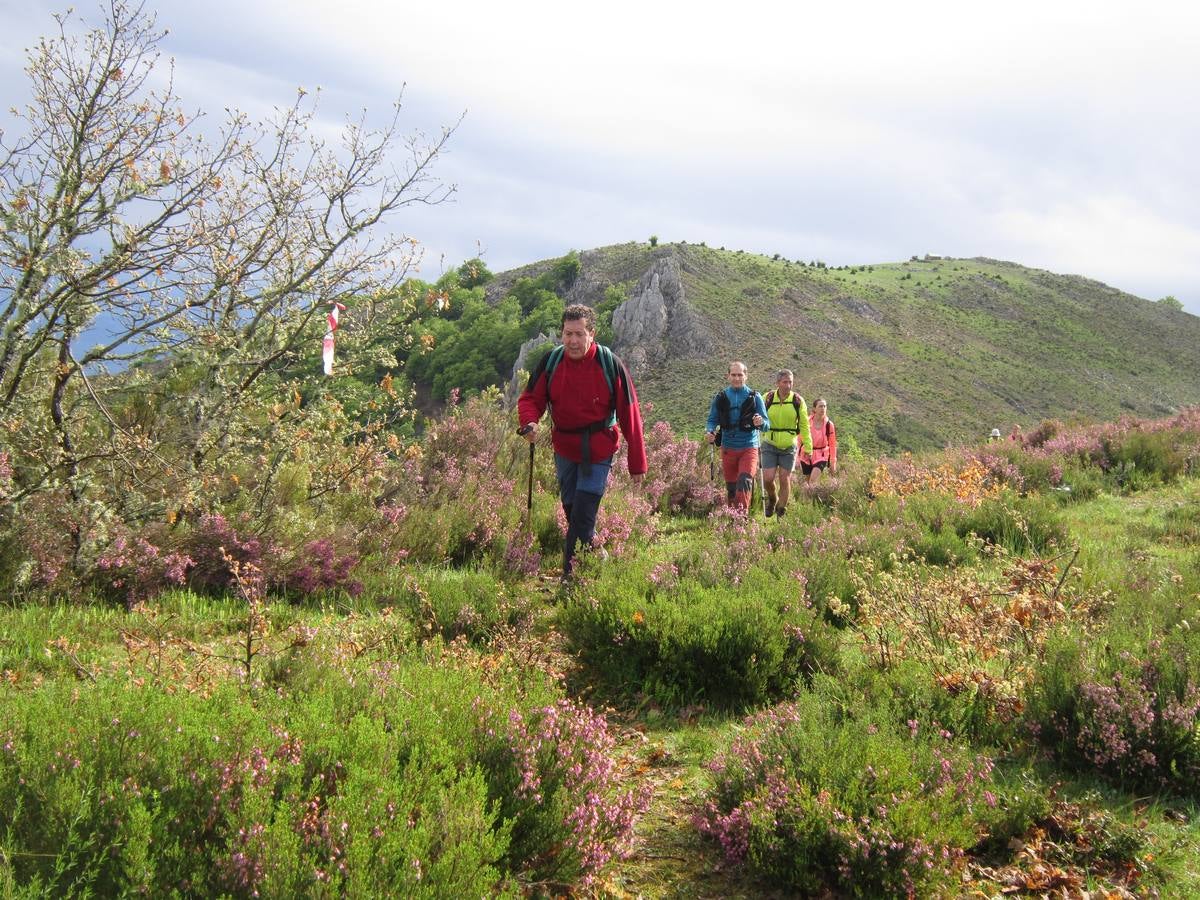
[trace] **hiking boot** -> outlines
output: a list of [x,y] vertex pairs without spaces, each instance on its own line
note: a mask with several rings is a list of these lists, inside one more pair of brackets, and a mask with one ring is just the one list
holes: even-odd
[[774,514],[775,508],[775,502],[767,499],[765,507],[765,517],[769,518]]
[[786,506],[778,506],[775,511],[775,515],[778,519],[784,517],[786,510]]

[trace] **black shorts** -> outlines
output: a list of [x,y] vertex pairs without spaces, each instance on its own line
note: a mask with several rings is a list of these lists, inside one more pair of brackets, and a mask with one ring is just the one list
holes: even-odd
[[822,460],[814,463],[806,463],[801,460],[800,464],[803,474],[806,476],[810,475],[813,471],[815,469],[825,470],[828,466],[828,460]]

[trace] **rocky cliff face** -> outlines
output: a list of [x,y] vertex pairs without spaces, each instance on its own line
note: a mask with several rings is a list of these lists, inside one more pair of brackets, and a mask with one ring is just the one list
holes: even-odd
[[550,342],[556,341],[557,335],[540,334],[528,340],[521,345],[513,367],[512,373],[504,391],[504,401],[507,407],[511,407],[515,405],[519,394],[523,386],[520,376],[521,371],[530,372],[539,360],[531,357],[532,351]]
[[[642,273],[630,293],[629,299],[619,306],[613,314],[614,350],[626,362],[636,381],[641,375],[673,358],[707,355],[712,351],[712,337],[687,301],[678,258],[669,252],[658,255]],[[604,299],[604,292],[612,282],[612,275],[589,265],[589,254],[584,254],[580,276],[564,298],[565,303],[583,303],[594,307]],[[557,338],[553,335],[538,335],[523,345],[514,364],[513,373],[505,392],[507,401],[514,402],[519,390],[517,377],[520,370],[529,371],[537,361],[529,357],[533,349]]]
[[614,349],[627,363],[635,377],[652,367],[662,365],[671,357],[701,355],[711,351],[711,338],[687,302],[678,260],[672,255],[655,261],[642,276],[628,299],[613,314]]

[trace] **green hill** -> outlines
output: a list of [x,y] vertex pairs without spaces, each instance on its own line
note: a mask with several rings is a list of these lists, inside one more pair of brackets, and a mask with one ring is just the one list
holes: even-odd
[[[654,416],[692,433],[699,431],[712,393],[724,384],[725,363],[737,357],[749,364],[752,386],[765,391],[778,368],[793,368],[798,390],[807,398],[827,396],[832,417],[863,449],[888,452],[926,449],[960,441],[976,441],[996,426],[1006,433],[1015,422],[1027,428],[1047,418],[1106,420],[1125,414],[1159,416],[1200,401],[1200,318],[1078,276],[1057,274],[992,259],[914,258],[905,262],[839,268],[683,243],[654,246],[631,243],[581,252],[579,275],[563,299],[598,305],[611,284],[632,300],[655,289],[646,282],[678,276],[679,290],[666,304],[666,325],[656,346],[623,343],[619,327],[614,344],[632,361],[642,397],[654,404]],[[555,263],[551,259],[497,275],[487,294],[496,299],[519,278],[535,276]]]

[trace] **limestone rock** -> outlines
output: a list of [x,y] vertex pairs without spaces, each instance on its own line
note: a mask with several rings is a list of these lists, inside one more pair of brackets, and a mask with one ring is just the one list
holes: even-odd
[[698,355],[711,352],[711,339],[687,303],[678,260],[673,256],[666,256],[655,261],[642,276],[628,300],[615,310],[613,317],[614,349],[624,360],[636,377],[651,367],[663,364],[671,357]]
[[538,363],[538,357],[532,355],[536,349],[550,343],[557,343],[557,335],[540,333],[538,335],[524,342],[518,352],[509,381],[505,388],[504,395],[505,405],[510,408],[515,405],[523,385],[520,373],[523,371],[528,373]]

